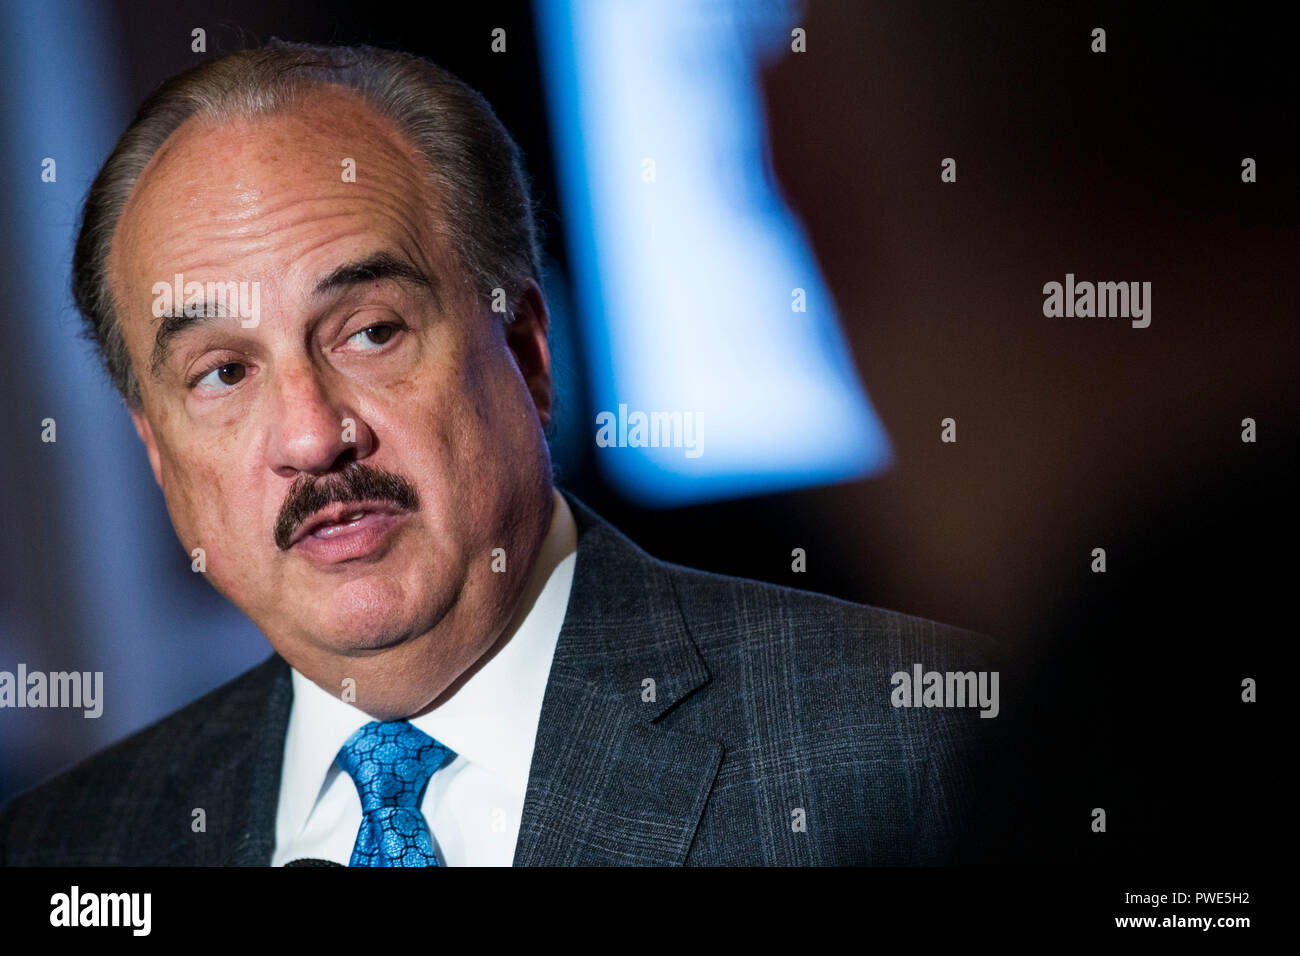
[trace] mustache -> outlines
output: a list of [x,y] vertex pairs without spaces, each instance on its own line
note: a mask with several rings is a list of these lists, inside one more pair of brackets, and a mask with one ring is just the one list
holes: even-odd
[[321,509],[331,504],[376,501],[391,502],[408,511],[419,509],[419,500],[414,486],[402,476],[363,463],[351,462],[341,471],[318,477],[301,473],[291,486],[276,521],[274,531],[275,544],[282,551],[287,550],[294,534],[305,520]]

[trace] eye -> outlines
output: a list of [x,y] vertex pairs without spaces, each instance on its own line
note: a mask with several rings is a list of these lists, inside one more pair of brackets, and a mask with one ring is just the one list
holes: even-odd
[[212,370],[201,377],[194,385],[198,388],[213,391],[223,390],[227,387],[237,384],[245,378],[246,368],[242,363],[227,363]]
[[349,341],[356,341],[361,350],[370,350],[388,343],[397,330],[397,326],[390,324],[377,324],[361,330],[350,337]]

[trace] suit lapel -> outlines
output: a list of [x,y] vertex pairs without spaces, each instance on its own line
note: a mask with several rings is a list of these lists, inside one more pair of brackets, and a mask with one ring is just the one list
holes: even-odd
[[276,815],[285,736],[292,699],[292,688],[289,665],[274,652],[268,659],[241,677],[223,693],[220,701],[204,712],[200,732],[186,744],[184,763],[173,766],[174,777],[185,786],[173,814],[189,821],[194,807],[204,810],[204,828],[187,839],[169,843],[167,848],[149,861],[151,865],[198,866],[269,866],[274,848]]
[[688,632],[665,569],[570,496],[580,535],[572,591],[544,696],[514,861],[515,865],[681,865],[686,857],[722,759],[723,746],[715,739],[665,729],[659,721],[676,704],[709,681],[708,670]]
[[264,712],[255,726],[259,728],[249,741],[236,766],[223,768],[213,784],[225,804],[231,808],[230,818],[239,824],[229,835],[225,845],[228,849],[220,866],[269,866],[274,849],[276,819],[286,731],[293,696],[289,665],[277,654],[265,663]]

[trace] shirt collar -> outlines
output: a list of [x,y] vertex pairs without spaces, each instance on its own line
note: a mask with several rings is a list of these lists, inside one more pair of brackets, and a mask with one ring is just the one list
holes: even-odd
[[[523,800],[547,680],[571,590],[577,543],[576,523],[564,497],[555,490],[551,523],[517,610],[504,635],[500,650],[441,705],[409,722],[469,761],[500,778]],[[293,701],[286,736],[281,789],[286,839],[300,832],[329,779],[339,749],[355,731],[374,719],[362,710],[323,689],[292,668]]]

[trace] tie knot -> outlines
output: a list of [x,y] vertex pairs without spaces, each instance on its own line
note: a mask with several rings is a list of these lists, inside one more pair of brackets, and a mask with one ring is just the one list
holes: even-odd
[[432,775],[448,757],[456,756],[452,751],[406,721],[379,722],[374,720],[359,729],[341,747],[337,759],[340,765],[352,778],[360,796],[363,810],[367,813],[386,807],[417,808]]

